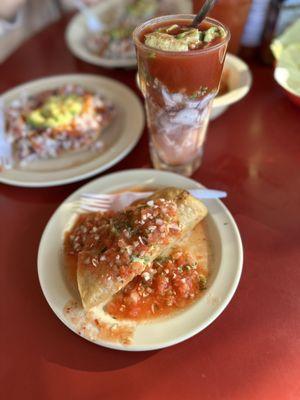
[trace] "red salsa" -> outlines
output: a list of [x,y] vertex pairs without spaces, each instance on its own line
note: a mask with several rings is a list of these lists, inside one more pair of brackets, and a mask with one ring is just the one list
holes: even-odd
[[79,215],[76,220],[71,230],[66,233],[64,241],[64,264],[68,280],[72,286],[77,288],[77,269],[78,255],[85,247],[87,240],[91,243],[96,243],[100,238],[99,232],[104,229],[113,213],[112,212],[102,213],[91,212]]
[[151,319],[167,315],[175,311],[186,307],[198,298],[206,287],[207,270],[198,263],[193,261],[188,252],[183,251],[179,246],[170,256],[158,259],[139,276],[129,283],[126,287],[116,294],[106,307],[107,312],[117,319],[125,319],[142,320]]
[[80,215],[71,231],[66,234],[64,246],[64,252],[68,273],[74,281],[79,264],[95,272],[98,267],[105,266],[109,271],[109,279],[125,280],[137,271],[145,269],[148,262],[147,255],[151,254],[153,247],[159,245],[167,245],[171,238],[177,237],[181,230],[178,223],[177,207],[174,201],[162,199],[155,199],[142,204],[130,207],[123,211],[116,214],[108,213],[92,213]]
[[[177,245],[167,257],[161,257],[148,265],[142,274],[137,276],[112,298],[106,307],[106,311],[112,316],[117,319],[145,320],[167,315],[177,310],[183,309],[200,297],[206,286],[207,268],[199,262],[195,262],[195,258],[186,250]],[[135,221],[148,221],[143,228],[144,232],[148,232],[147,237],[138,235],[139,231],[133,233],[132,225],[128,226],[128,219],[124,213],[119,213],[117,219],[113,212],[103,213],[89,213],[79,215],[72,228],[65,236],[64,247],[64,258],[68,279],[73,287],[77,287],[77,276],[78,256],[87,249],[99,249],[99,242],[101,246],[99,259],[103,258],[102,262],[111,263],[112,269],[117,268],[122,274],[122,265],[126,262],[125,258],[132,257],[134,253],[142,256],[151,242],[167,240],[167,230],[172,230],[175,235],[178,230],[176,223],[165,224],[166,217],[162,215],[160,209],[154,208],[153,220],[149,219],[149,211],[153,206],[151,202],[149,207],[137,208],[138,214],[131,214]],[[173,206],[169,205],[165,211],[171,219],[174,212]],[[117,247],[112,246],[114,233],[118,235]],[[93,259],[89,263],[93,264]]]

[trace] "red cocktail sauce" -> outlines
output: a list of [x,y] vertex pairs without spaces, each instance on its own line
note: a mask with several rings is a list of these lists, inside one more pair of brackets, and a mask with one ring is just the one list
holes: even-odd
[[[144,45],[145,35],[162,27],[176,24],[180,26],[177,33],[180,33],[182,27],[189,26],[190,21],[186,20],[174,19],[147,26],[140,32],[139,39],[140,42],[138,55],[140,64],[148,78],[156,79],[162,84],[171,92],[180,92],[187,95],[196,96],[200,89],[205,89],[205,94],[213,91],[217,91],[222,70],[227,46],[221,44],[228,41],[228,37],[219,37],[214,39],[208,43],[204,43],[201,48],[187,51],[175,52],[158,50]],[[210,22],[204,21],[199,26],[199,30],[205,30],[213,26],[219,26]]]

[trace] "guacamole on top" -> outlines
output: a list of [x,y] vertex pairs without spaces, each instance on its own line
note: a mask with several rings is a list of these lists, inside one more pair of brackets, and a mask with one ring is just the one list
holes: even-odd
[[79,115],[83,110],[83,97],[75,94],[70,94],[66,95],[54,95],[49,97],[41,107],[34,110],[29,113],[27,117],[27,123],[36,128],[60,128],[70,124],[75,116]]
[[144,43],[148,46],[157,49],[167,51],[178,51],[178,52],[198,49],[214,41],[215,39],[225,37],[225,32],[221,27],[215,26],[211,26],[205,30],[200,30],[196,28],[183,26],[183,28],[176,24],[170,26],[159,28],[152,32],[145,35]]

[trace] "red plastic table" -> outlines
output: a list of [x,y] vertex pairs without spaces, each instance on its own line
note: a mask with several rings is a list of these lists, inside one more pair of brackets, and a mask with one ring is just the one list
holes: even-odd
[[[61,201],[84,182],[58,187],[39,189],[29,189],[0,185],[1,271],[0,286],[1,334],[1,399],[109,399],[236,400],[295,400],[300,398],[300,171],[300,110],[285,97],[272,79],[272,69],[253,63],[251,67],[254,80],[250,94],[210,125],[203,164],[193,177],[207,186],[226,190],[229,195],[225,202],[237,221],[243,240],[245,256],[243,275],[236,294],[226,310],[214,323],[198,335],[178,345],[158,351],[137,353],[113,351],[90,343],[69,331],[54,315],[44,299],[38,283],[36,260],[40,237],[49,218]],[[107,75],[127,84],[138,93],[134,81],[134,71],[102,69],[79,61],[70,54],[63,40],[67,18],[56,23],[28,41],[5,62],[0,67],[0,92],[35,78],[64,73],[81,72]],[[150,166],[146,132],[137,147],[119,164],[107,172]]]

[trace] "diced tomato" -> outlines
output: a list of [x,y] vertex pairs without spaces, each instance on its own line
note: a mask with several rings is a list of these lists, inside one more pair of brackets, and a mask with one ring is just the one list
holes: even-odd
[[169,286],[169,280],[166,276],[162,275],[161,275],[157,277],[155,281],[155,284],[157,292],[159,295],[163,295],[167,290]]

